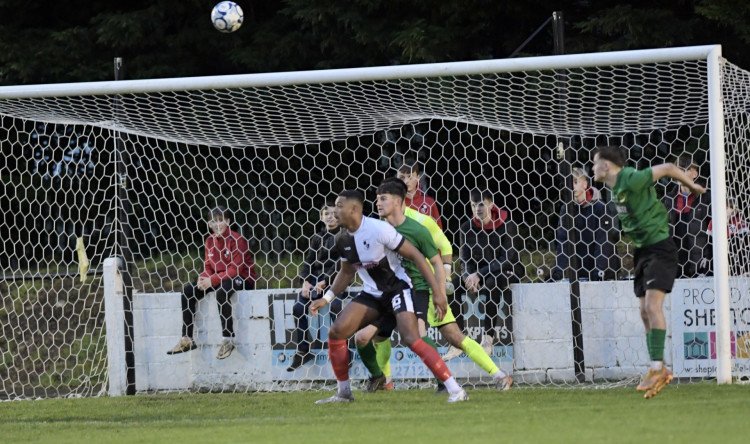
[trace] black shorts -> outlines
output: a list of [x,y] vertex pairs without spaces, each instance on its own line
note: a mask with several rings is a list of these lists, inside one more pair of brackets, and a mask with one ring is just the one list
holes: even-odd
[[678,261],[677,248],[671,236],[669,238],[651,245],[646,246],[635,249],[634,257],[635,267],[635,274],[634,289],[636,297],[644,297],[647,289],[656,289],[661,290],[667,293],[671,292],[678,270]]
[[[413,294],[413,302],[414,312],[417,318],[423,320],[426,324],[429,305],[430,290],[412,290]],[[389,313],[371,324],[378,327],[377,335],[383,337],[390,337],[397,325],[397,321],[394,313]]]
[[407,288],[393,293],[385,293],[381,296],[377,297],[363,291],[353,298],[351,302],[356,302],[375,309],[380,314],[379,319],[389,315],[406,311],[410,312],[414,312],[414,305],[412,297],[411,288]]

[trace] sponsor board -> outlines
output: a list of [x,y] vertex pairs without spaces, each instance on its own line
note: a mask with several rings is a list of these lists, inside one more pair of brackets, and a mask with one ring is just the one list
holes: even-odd
[[[715,376],[717,351],[715,296],[712,278],[676,280],[671,296],[672,330],[672,350],[674,374],[679,377],[708,377]],[[730,333],[733,376],[750,376],[750,279],[742,277],[730,278]]]

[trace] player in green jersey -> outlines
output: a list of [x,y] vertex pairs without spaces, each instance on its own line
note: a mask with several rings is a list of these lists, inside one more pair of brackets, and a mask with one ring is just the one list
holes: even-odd
[[625,166],[627,156],[623,147],[605,146],[594,149],[593,168],[594,180],[605,184],[610,187],[624,234],[632,241],[636,248],[634,253],[635,271],[634,291],[639,300],[640,313],[646,332],[647,343],[651,364],[649,371],[636,390],[645,391],[645,399],[653,397],[674,378],[671,372],[663,363],[664,345],[666,333],[666,322],[663,310],[663,303],[666,293],[670,293],[678,270],[676,246],[670,235],[667,211],[655,194],[654,183],[664,177],[678,180],[693,193],[698,195],[705,193],[706,189],[695,183],[679,168],[670,162],[641,170]]
[[[413,217],[407,217],[403,196],[406,190],[405,184],[400,179],[386,179],[377,190],[377,212],[400,233],[420,250],[430,262],[439,283],[447,268],[440,272],[442,261],[435,244],[442,246],[439,252],[443,259],[452,253],[450,242],[431,217],[414,212]],[[438,319],[435,315],[429,288],[424,285],[424,279],[413,273],[414,264],[402,263],[413,282],[415,293],[421,293],[421,299],[415,296],[415,311],[418,319],[420,334],[427,343],[437,348],[434,342],[427,334],[427,323],[437,328],[450,344],[466,353],[471,359],[492,376],[495,386],[500,390],[508,390],[512,384],[512,377],[502,372],[478,343],[461,332],[449,308],[442,320]],[[361,357],[363,349],[370,348],[371,339],[377,352],[376,361],[363,359],[365,364],[374,376],[382,373],[388,380],[390,375],[390,334],[393,329],[393,324],[385,321],[377,326],[369,325],[358,332],[355,338]],[[429,301],[427,308],[423,305],[418,307],[419,301]],[[386,389],[390,382],[386,380]],[[370,355],[366,350],[363,355]],[[376,389],[380,387],[367,387]]]

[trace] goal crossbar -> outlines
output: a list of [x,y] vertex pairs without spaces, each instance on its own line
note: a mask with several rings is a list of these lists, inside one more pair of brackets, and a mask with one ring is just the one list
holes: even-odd
[[201,77],[71,83],[12,86],[0,87],[0,99],[14,99],[85,95],[89,96],[233,88],[243,88],[372,81],[455,76],[538,70],[547,70],[656,63],[706,59],[711,52],[721,45],[704,45],[700,46],[565,55],[428,64],[323,70]]

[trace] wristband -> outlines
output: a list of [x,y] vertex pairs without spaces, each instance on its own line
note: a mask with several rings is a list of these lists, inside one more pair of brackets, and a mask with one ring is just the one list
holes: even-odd
[[336,296],[331,290],[327,290],[325,294],[323,295],[323,299],[325,299],[327,303],[330,303]]
[[452,265],[448,263],[444,263],[443,265],[445,273],[447,279],[450,279],[450,277],[452,274]]

